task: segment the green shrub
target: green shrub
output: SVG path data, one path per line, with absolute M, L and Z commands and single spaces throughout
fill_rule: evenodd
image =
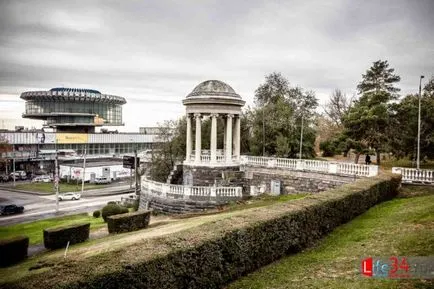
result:
M 320 143 L 320 150 L 322 150 L 323 151 L 322 156 L 324 157 L 328 157 L 333 156 L 337 154 L 337 150 L 336 146 L 334 142 L 330 140 L 326 140 L 326 141 Z
M 97 210 L 93 212 L 93 217 L 95 218 L 99 218 L 101 215 L 101 211 L 99 210 Z
M 45 229 L 43 230 L 44 244 L 45 248 L 54 249 L 66 247 L 68 240 L 72 244 L 78 243 L 86 241 L 89 237 L 90 229 L 90 223 L 82 223 L 80 224 L 76 224 L 68 226 L 52 228 Z
M 117 215 L 107 217 L 108 229 L 109 233 L 120 233 L 134 231 L 146 228 L 149 224 L 150 219 L 151 211 L 138 211 L 135 212 Z
M 27 253 L 29 242 L 29 238 L 25 236 L 18 236 L 10 239 L 0 240 L 0 267 L 5 267 L 16 263 L 26 258 L 27 257 Z
M 105 206 L 104 206 L 102 210 L 102 216 L 105 222 L 107 222 L 107 217 L 114 215 L 128 213 L 128 208 L 121 206 L 117 204 L 109 204 Z
M 106 204 L 109 205 L 116 205 L 119 204 L 115 201 L 110 201 Z
M 139 207 L 139 200 L 134 200 L 134 201 L 132 209 L 133 207 L 133 211 L 138 211 Z

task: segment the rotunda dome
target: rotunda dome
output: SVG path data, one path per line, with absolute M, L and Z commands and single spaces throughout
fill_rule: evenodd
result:
M 197 97 L 202 97 L 206 96 L 213 97 L 219 96 L 226 97 L 241 99 L 240 95 L 236 93 L 232 87 L 225 83 L 221 81 L 217 80 L 208 80 L 203 82 L 196 86 L 190 94 L 188 94 L 186 98 Z

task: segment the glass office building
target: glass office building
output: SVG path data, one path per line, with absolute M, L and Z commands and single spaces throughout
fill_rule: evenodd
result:
M 54 88 L 47 91 L 29 91 L 21 94 L 21 98 L 26 101 L 23 117 L 27 118 L 44 120 L 44 126 L 53 128 L 58 132 L 81 133 L 93 133 L 96 126 L 122 126 L 122 105 L 126 103 L 125 98 L 118 96 L 103 94 L 96 90 L 90 89 L 60 88 Z

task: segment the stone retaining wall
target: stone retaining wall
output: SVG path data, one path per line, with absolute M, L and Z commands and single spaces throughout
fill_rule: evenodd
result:
M 227 198 L 218 202 L 214 201 L 195 199 L 191 200 L 175 199 L 161 198 L 153 196 L 147 195 L 143 195 L 140 199 L 140 209 L 146 209 L 146 203 L 147 201 L 150 209 L 154 209 L 155 211 L 173 214 L 177 214 L 193 212 L 202 212 L 211 209 L 213 209 L 222 204 L 228 203 L 230 201 L 235 201 L 240 198 Z
M 281 194 L 286 194 L 306 192 L 316 193 L 337 187 L 344 184 L 354 182 L 357 178 L 353 176 L 336 175 L 318 172 L 293 171 L 285 169 L 278 169 L 274 168 L 272 169 L 252 167 L 241 167 L 245 174 L 245 179 L 248 183 L 249 186 L 254 186 L 262 189 L 259 189 L 266 192 L 271 192 L 271 181 L 280 181 L 281 185 Z

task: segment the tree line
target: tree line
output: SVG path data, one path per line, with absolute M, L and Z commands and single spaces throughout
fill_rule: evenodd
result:
M 378 60 L 362 76 L 357 86 L 357 94 L 350 97 L 337 88 L 331 95 L 322 112 L 318 112 L 318 101 L 314 91 L 291 85 L 289 81 L 281 73 L 275 72 L 266 75 L 263 83 L 259 85 L 254 94 L 254 106 L 245 108 L 241 116 L 241 153 L 258 156 L 271 156 L 289 158 L 312 158 L 316 156 L 315 147 L 318 143 L 323 156 L 331 156 L 341 154 L 345 156 L 352 150 L 356 153 L 356 163 L 360 154 L 367 153 L 376 153 L 378 165 L 381 161 L 380 154 L 385 152 L 392 153 L 396 158 L 415 157 L 417 136 L 418 92 L 401 97 L 398 85 L 401 79 L 389 65 L 388 61 Z M 182 162 L 185 158 L 186 142 L 186 118 L 182 117 L 176 121 L 166 121 L 160 127 L 160 142 L 156 145 L 150 172 L 152 179 L 164 182 L 175 164 Z M 434 77 L 423 87 L 421 99 L 421 157 L 434 158 Z M 204 120 L 202 127 L 202 148 L 209 148 L 211 125 L 210 120 Z M 218 147 L 223 147 L 223 120 L 218 121 Z

